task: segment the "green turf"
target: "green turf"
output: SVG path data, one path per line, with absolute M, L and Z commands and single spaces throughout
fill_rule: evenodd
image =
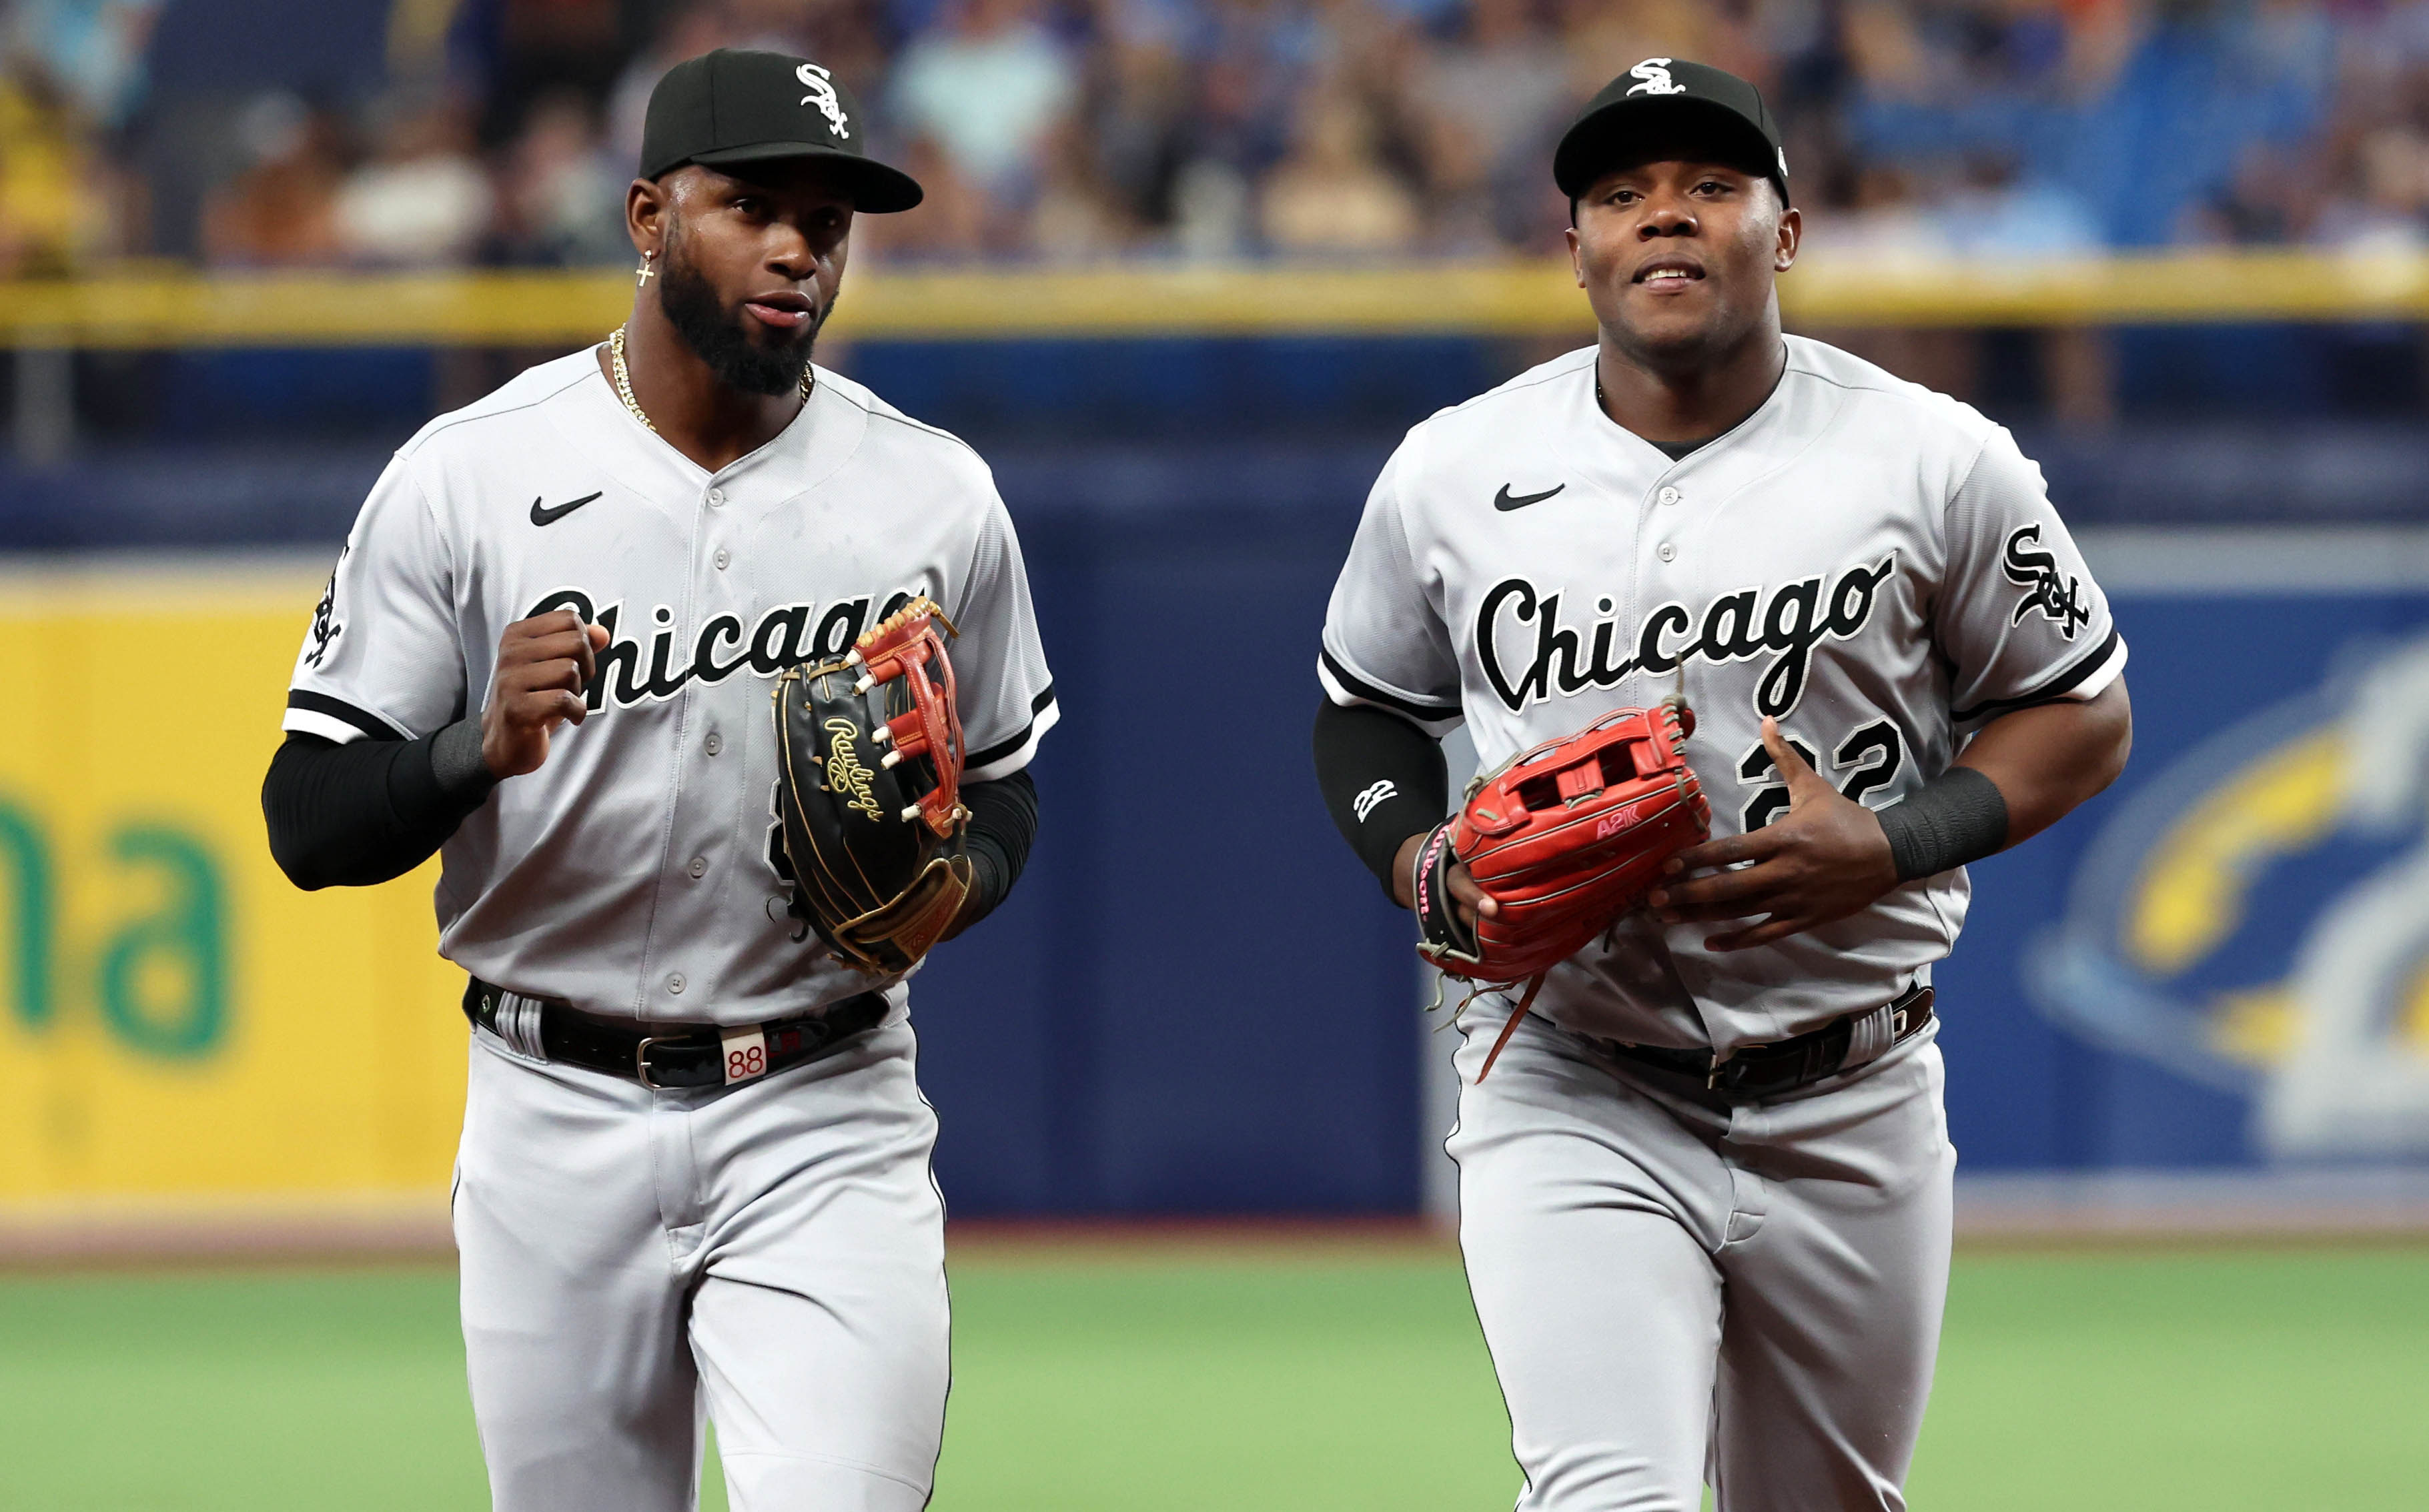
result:
M 1062 1258 L 981 1254 L 956 1260 L 956 1380 L 937 1512 L 1325 1512 L 1506 1508 L 1516 1487 L 1496 1395 L 1454 1264 L 1430 1255 L 1331 1253 L 1289 1259 L 1210 1254 Z M 2429 1252 L 1970 1257 L 1958 1265 L 1938 1390 L 1909 1491 L 1921 1512 L 2414 1508 L 2429 1499 Z M 446 1275 L 426 1271 L 0 1279 L 0 1508 L 36 1512 L 286 1512 L 289 1509 L 476 1508 L 484 1504 Z
M 1956 1272 L 1937 1387 L 1909 1490 L 1917 1508 L 1994 1512 L 2052 1509 L 2331 1509 L 2353 1512 L 2429 1507 L 2429 1252 L 1968 1259 Z
M 956 1377 L 935 1505 L 939 1512 L 1060 1512 L 1069 1509 L 1387 1509 L 1509 1507 L 1518 1487 L 1499 1397 L 1455 1259 L 1428 1257 L 1284 1263 L 1135 1262 L 1120 1266 L 956 1266 Z

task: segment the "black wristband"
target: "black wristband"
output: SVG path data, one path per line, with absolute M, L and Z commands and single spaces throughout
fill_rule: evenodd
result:
M 1996 853 L 2007 845 L 2009 820 L 2006 800 L 1994 782 L 1977 769 L 1954 766 L 1902 801 L 1879 812 L 1876 815 L 1890 845 L 1898 877 L 1903 881 L 1936 875 Z
M 440 791 L 452 798 L 476 805 L 499 781 L 487 767 L 482 749 L 481 717 L 475 715 L 445 727 L 431 739 L 430 764 L 433 776 Z

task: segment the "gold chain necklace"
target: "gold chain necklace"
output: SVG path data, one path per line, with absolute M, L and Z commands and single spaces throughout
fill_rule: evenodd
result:
M 636 400 L 631 384 L 625 353 L 626 327 L 620 325 L 611 333 L 609 342 L 613 375 L 616 388 L 622 403 L 635 418 L 654 435 L 658 429 Z M 805 365 L 801 377 L 798 390 L 805 404 L 812 396 L 814 383 L 813 370 Z

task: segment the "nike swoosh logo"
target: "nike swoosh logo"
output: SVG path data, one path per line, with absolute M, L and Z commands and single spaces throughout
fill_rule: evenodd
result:
M 546 526 L 603 496 L 603 490 L 554 507 L 543 508 L 540 499 L 536 497 L 531 506 L 530 520 L 536 526 Z
M 1515 510 L 1547 499 L 1562 491 L 1566 486 L 1564 483 L 1545 491 L 1532 494 L 1513 496 L 1506 484 L 1500 487 L 1494 501 L 1494 506 L 1497 511 L 1506 512 Z

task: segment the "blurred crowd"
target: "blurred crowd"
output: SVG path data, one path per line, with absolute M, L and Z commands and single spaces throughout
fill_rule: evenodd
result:
M 833 67 L 862 99 L 878 150 L 929 187 L 925 209 L 863 232 L 888 258 L 1475 256 L 1555 251 L 1568 208 L 1547 182 L 1550 145 L 1580 101 L 1644 57 L 1698 58 L 1754 78 L 1776 105 L 1814 249 L 1895 259 L 1984 253 L 2024 257 L 2191 240 L 2412 247 L 2429 240 L 2429 0 L 7 0 L 0 34 L 0 276 L 53 274 L 110 258 L 160 256 L 223 265 L 591 265 L 630 257 L 620 217 L 649 89 L 669 64 L 721 44 L 802 52 Z M 377 25 L 328 22 L 359 8 Z

